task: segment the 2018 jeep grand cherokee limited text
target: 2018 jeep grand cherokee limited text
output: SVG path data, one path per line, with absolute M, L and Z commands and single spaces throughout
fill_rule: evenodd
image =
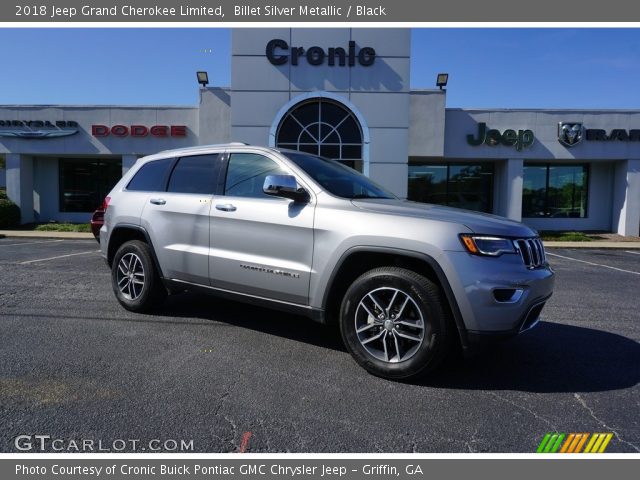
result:
M 430 372 L 457 343 L 466 349 L 480 339 L 516 334 L 535 325 L 546 300 L 551 296 L 554 279 L 537 233 L 521 223 L 486 214 L 400 200 L 360 174 L 340 163 L 300 152 L 231 144 L 161 152 L 138 160 L 107 196 L 105 221 L 100 233 L 101 252 L 111 269 L 113 289 L 119 302 L 130 311 L 142 311 L 158 305 L 168 293 L 197 287 L 237 299 L 305 314 L 319 322 L 338 322 L 344 343 L 356 361 L 371 373 L 388 378 L 406 378 Z

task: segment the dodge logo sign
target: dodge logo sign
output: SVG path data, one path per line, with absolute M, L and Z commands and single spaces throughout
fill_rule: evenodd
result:
M 582 123 L 569 123 L 559 122 L 558 127 L 558 139 L 562 144 L 566 146 L 571 147 L 579 143 L 583 139 L 584 133 L 584 128 Z
M 110 136 L 119 137 L 145 137 L 149 135 L 155 137 L 187 137 L 187 127 L 183 125 L 156 125 L 149 127 L 142 125 L 122 125 L 118 124 L 110 127 L 105 125 L 92 125 L 91 133 L 95 137 L 106 137 Z

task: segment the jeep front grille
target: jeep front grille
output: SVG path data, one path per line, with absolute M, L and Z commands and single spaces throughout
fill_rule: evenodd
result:
M 520 239 L 513 241 L 526 267 L 530 269 L 538 268 L 544 266 L 546 263 L 546 258 L 542 241 L 538 238 L 529 238 L 525 239 Z

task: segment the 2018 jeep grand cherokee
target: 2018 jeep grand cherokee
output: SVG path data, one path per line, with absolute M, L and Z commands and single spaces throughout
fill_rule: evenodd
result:
M 300 152 L 231 144 L 162 152 L 139 160 L 112 190 L 106 200 L 105 221 L 100 233 L 101 251 L 112 271 L 112 285 L 118 301 L 127 309 L 139 312 L 158 305 L 168 293 L 197 287 L 237 299 L 305 314 L 320 322 L 338 321 L 343 339 L 354 359 L 371 373 L 388 378 L 406 378 L 430 372 L 458 342 L 465 349 L 479 339 L 516 334 L 533 326 L 553 288 L 553 273 L 546 261 L 543 246 L 535 231 L 522 224 L 496 216 L 400 200 L 361 174 L 339 163 Z

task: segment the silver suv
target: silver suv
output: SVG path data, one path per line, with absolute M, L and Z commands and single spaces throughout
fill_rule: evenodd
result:
M 535 231 L 520 223 L 496 216 L 400 200 L 366 177 L 339 163 L 305 153 L 233 144 L 168 151 L 142 158 L 127 172 L 105 200 L 107 207 L 100 235 L 101 253 L 111 268 L 113 290 L 119 302 L 128 310 L 139 312 L 158 306 L 167 294 L 198 288 L 238 300 L 303 314 L 322 323 L 338 323 L 346 347 L 359 364 L 373 374 L 398 380 L 431 372 L 457 345 L 468 351 L 483 340 L 514 335 L 528 329 L 538 321 L 541 310 L 553 291 L 554 275 L 547 262 L 543 246 Z

